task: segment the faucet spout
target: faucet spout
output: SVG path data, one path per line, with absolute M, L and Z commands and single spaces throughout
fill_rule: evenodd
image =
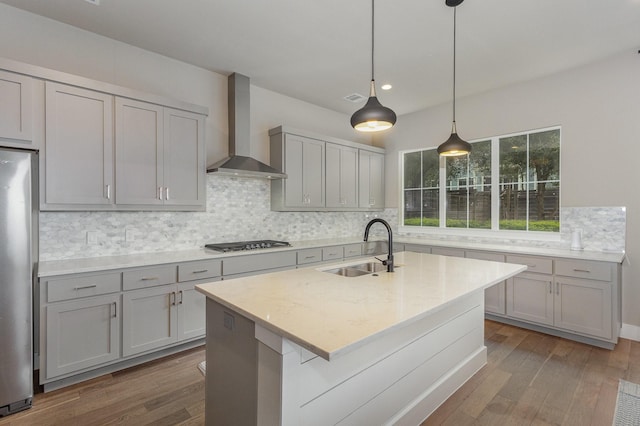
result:
M 381 262 L 387 266 L 387 272 L 394 272 L 393 251 L 393 239 L 392 230 L 388 222 L 380 218 L 373 218 L 366 226 L 364 236 L 364 241 L 368 241 L 369 232 L 371 227 L 374 223 L 380 223 L 386 227 L 388 234 L 388 253 L 386 261 Z

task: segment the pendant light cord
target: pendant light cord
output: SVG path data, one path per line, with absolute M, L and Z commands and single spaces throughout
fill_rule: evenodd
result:
M 372 83 L 375 79 L 374 78 L 374 46 L 375 48 L 374 41 L 374 22 L 375 22 L 374 18 L 375 14 L 374 9 L 374 1 L 376 0 L 372 0 L 372 4 L 371 23 L 371 71 L 372 78 L 371 76 Z
M 456 120 L 455 113 L 456 115 L 456 16 L 457 6 L 453 8 L 454 10 L 454 27 L 453 25 L 454 30 L 453 39 L 453 119 L 454 125 Z

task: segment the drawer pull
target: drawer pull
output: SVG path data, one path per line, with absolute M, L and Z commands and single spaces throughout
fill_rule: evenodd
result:
M 303 259 L 313 259 L 317 256 L 307 256 Z
M 208 272 L 208 269 L 202 269 L 204 270 L 200 270 L 192 271 L 193 274 L 199 274 Z
M 534 268 L 538 265 L 534 264 L 527 264 L 526 266 L 529 268 Z
M 179 291 L 180 299 L 178 303 L 178 304 L 182 305 L 183 303 L 183 291 L 181 290 Z
M 93 285 L 79 286 L 74 287 L 74 290 L 81 290 L 85 289 L 96 288 L 97 286 L 98 285 L 94 284 Z
M 591 273 L 591 271 L 590 270 L 580 269 L 575 269 L 572 271 L 576 272 L 587 273 Z
M 330 253 L 327 255 L 332 256 L 337 256 L 337 253 Z
M 141 281 L 148 281 L 157 280 L 160 278 L 158 277 L 143 277 L 142 276 Z
M 112 304 L 113 310 L 113 318 L 116 318 L 117 316 L 117 302 L 113 302 Z

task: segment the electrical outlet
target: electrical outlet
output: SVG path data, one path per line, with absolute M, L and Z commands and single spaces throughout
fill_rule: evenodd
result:
M 86 234 L 86 244 L 89 245 L 93 245 L 98 244 L 98 235 L 97 231 L 87 231 Z
M 224 327 L 230 330 L 233 330 L 234 326 L 235 319 L 233 315 L 227 312 L 224 312 L 223 319 L 223 323 Z

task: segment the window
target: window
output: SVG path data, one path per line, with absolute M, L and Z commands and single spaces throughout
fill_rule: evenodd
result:
M 498 230 L 559 232 L 560 156 L 560 128 L 554 128 L 472 142 L 473 150 L 467 157 L 439 157 L 435 148 L 402 153 L 403 185 L 402 189 L 403 201 L 402 222 L 406 227 L 456 228 Z

